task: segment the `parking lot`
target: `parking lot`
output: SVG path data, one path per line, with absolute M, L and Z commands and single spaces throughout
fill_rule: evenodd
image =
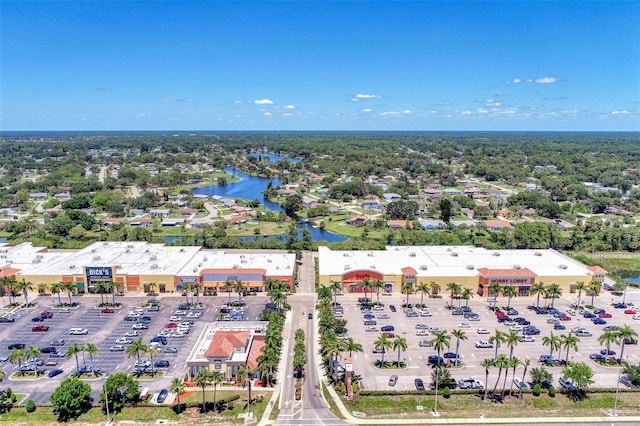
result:
M 421 378 L 427 387 L 431 382 L 431 370 L 427 357 L 438 354 L 433 347 L 420 347 L 420 341 L 432 339 L 434 329 L 446 330 L 450 336 L 454 329 L 465 330 L 467 340 L 461 340 L 459 351 L 462 365 L 450 369 L 451 375 L 457 380 L 474 378 L 484 381 L 486 373 L 480 363 L 486 358 L 494 358 L 496 351 L 495 347 L 476 347 L 476 343 L 481 340 L 489 341 L 497 330 L 507 333 L 515 326 L 498 322 L 496 315 L 490 308 L 491 304 L 484 300 L 471 299 L 468 305 L 478 316 L 477 320 L 471 320 L 460 315 L 452 315 L 453 309 L 446 308 L 451 300 L 444 294 L 442 299 L 425 298 L 424 302 L 429 308 L 430 316 L 407 317 L 402 309 L 403 295 L 384 296 L 379 298 L 384 310 L 372 310 L 368 321 L 375 321 L 375 326 L 370 322 L 364 325 L 364 315 L 357 302 L 362 295 L 342 295 L 337 300 L 344 308 L 343 318 L 347 320 L 348 335 L 363 345 L 364 352 L 352 354 L 354 373 L 361 376 L 360 382 L 365 389 L 389 389 L 389 379 L 392 374 L 398 374 L 397 384 L 393 388 L 399 390 L 415 390 L 414 379 Z M 540 334 L 528 337 L 515 346 L 513 354 L 522 360 L 531 359 L 531 368 L 544 365 L 539 361 L 540 356 L 550 352 L 549 347 L 542 344 L 542 338 L 549 335 L 552 330 L 555 335 L 567 334 L 575 327 L 583 327 L 591 333 L 591 337 L 580 337 L 578 351 L 570 350 L 569 361 L 584 362 L 594 369 L 595 386 L 615 387 L 618 379 L 619 368 L 604 366 L 589 358 L 590 354 L 599 353 L 603 347 L 597 341 L 607 325 L 619 325 L 628 324 L 637 331 L 640 327 L 640 321 L 632 319 L 631 315 L 613 307 L 611 293 L 605 293 L 595 299 L 595 306 L 606 310 L 613 318 L 606 318 L 607 324 L 597 325 L 577 312 L 565 321 L 559 321 L 567 329 L 553 330 L 554 325 L 546 322 L 554 317 L 548 314 L 537 314 L 526 306 L 537 304 L 535 297 L 512 298 L 510 305 L 519 312 L 511 317 L 523 317 L 540 330 Z M 382 328 L 391 325 L 395 328 L 392 333 L 406 338 L 408 347 L 400 356 L 401 360 L 407 363 L 407 368 L 399 370 L 385 370 L 374 367 L 373 362 L 381 358 L 381 353 L 374 353 L 376 339 L 381 335 Z M 640 352 L 637 345 L 626 345 L 624 357 L 627 362 L 640 363 Z M 576 294 L 555 300 L 554 307 L 565 312 L 576 299 Z M 628 290 L 626 301 L 640 307 L 640 290 Z M 545 366 L 554 375 L 555 386 L 561 374 L 562 366 Z M 396 361 L 399 353 L 390 348 L 385 355 L 385 361 Z M 441 352 L 455 352 L 457 339 L 451 336 L 450 347 Z M 497 371 L 491 368 L 489 379 L 490 387 L 495 383 Z M 503 342 L 498 352 L 509 355 L 510 349 Z M 411 296 L 411 303 L 420 303 L 420 294 Z M 508 299 L 499 297 L 498 306 L 506 306 Z M 589 304 L 592 298 L 583 295 L 582 304 Z M 619 354 L 619 344 L 613 343 L 610 348 Z M 566 349 L 561 349 L 560 358 L 565 359 Z M 479 334 L 477 329 L 486 329 L 487 334 Z M 389 305 L 394 305 L 397 312 L 392 312 Z M 458 300 L 453 300 L 453 306 L 458 307 Z M 465 307 L 466 301 L 462 300 L 460 305 Z M 553 355 L 558 358 L 557 349 Z M 523 372 L 519 367 L 517 375 Z M 540 304 L 544 305 L 545 301 L 541 299 Z M 616 297 L 616 303 L 622 298 Z
M 118 372 L 134 372 L 137 357 L 127 357 L 126 350 L 133 340 L 141 339 L 147 346 L 156 335 L 165 335 L 167 345 L 157 342 L 161 353 L 153 359 L 168 361 L 168 367 L 158 368 L 165 373 L 157 379 L 141 381 L 141 388 L 148 387 L 153 393 L 169 386 L 172 377 L 184 377 L 186 370 L 186 358 L 206 323 L 217 320 L 221 306 L 228 301 L 227 294 L 215 297 L 200 297 L 201 309 L 191 309 L 174 318 L 175 314 L 181 304 L 185 303 L 185 297 L 163 297 L 159 299 L 159 311 L 149 310 L 148 302 L 151 297 L 121 297 L 115 300 L 123 305 L 111 312 L 96 307 L 101 301 L 93 296 L 76 297 L 72 301 L 80 303 L 77 308 L 62 311 L 52 307 L 58 303 L 57 297 L 41 297 L 35 300 L 37 306 L 28 310 L 24 309 L 13 315 L 15 322 L 0 323 L 0 356 L 10 354 L 8 346 L 14 343 L 47 347 L 55 340 L 64 340 L 64 346 L 53 346 L 61 353 L 65 353 L 70 344 L 95 344 L 99 351 L 91 357 L 87 352 L 77 354 L 81 368 L 85 364 L 108 375 Z M 29 393 L 31 399 L 39 403 L 48 401 L 49 396 L 62 380 L 77 371 L 75 358 L 57 357 L 44 352 L 41 356 L 43 364 L 40 368 L 45 370 L 62 369 L 63 373 L 49 379 L 46 372 L 39 380 L 12 380 L 8 377 L 19 368 L 5 360 L 0 366 L 7 376 L 3 384 L 11 387 L 13 391 Z M 242 316 L 244 320 L 257 320 L 267 300 L 266 296 L 246 297 L 246 304 Z M 92 387 L 96 400 L 104 379 L 86 380 Z M 31 321 L 43 311 L 53 312 L 53 316 L 37 322 Z M 86 334 L 70 334 L 70 328 L 86 329 Z M 40 325 L 47 326 L 49 331 L 34 332 L 32 328 Z M 147 329 L 137 324 L 142 317 L 148 317 Z M 181 322 L 194 322 L 187 333 L 185 326 L 180 327 Z M 127 316 L 131 317 L 137 307 L 136 320 L 124 320 Z M 166 327 L 171 322 L 177 326 Z M 140 353 L 141 358 L 145 359 L 146 355 Z

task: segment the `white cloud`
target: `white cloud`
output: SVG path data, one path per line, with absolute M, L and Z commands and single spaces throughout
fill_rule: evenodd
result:
M 290 104 L 288 105 L 287 105 L 283 108 L 288 109 L 294 109 L 297 107 L 294 105 Z
M 511 82 L 511 83 L 516 84 L 522 83 L 521 82 L 522 80 L 518 78 L 514 78 Z
M 272 116 L 272 113 L 270 112 L 264 112 L 264 114 L 263 112 L 264 116 L 268 117 Z
M 400 110 L 396 111 L 389 111 L 383 112 L 379 115 L 384 116 L 401 116 L 407 114 L 409 114 L 413 111 L 409 110 Z
M 267 98 L 263 98 L 265 99 L 257 99 L 253 101 L 254 104 L 261 105 L 272 105 L 273 103 L 273 101 Z
M 476 111 L 478 114 L 486 114 L 489 112 L 486 109 L 482 108 L 477 108 Z
M 283 117 L 293 117 L 294 115 L 295 114 L 285 112 L 285 113 L 282 114 Z
M 466 110 L 461 113 L 464 115 L 472 115 L 472 111 L 468 110 Z
M 366 94 L 358 93 L 350 100 L 355 101 L 356 101 L 368 99 L 377 99 L 382 98 L 382 96 L 378 94 Z
M 183 105 L 190 105 L 193 101 L 192 99 L 186 98 L 180 98 L 176 99 L 176 98 L 165 97 L 160 99 L 164 102 L 177 103 Z
M 631 114 L 631 112 L 626 110 L 616 110 L 611 112 L 612 115 L 622 115 Z
M 362 112 L 372 112 L 372 109 L 368 108 L 364 108 L 364 109 L 359 110 Z
M 486 106 L 491 106 L 496 107 L 501 106 L 501 103 L 496 101 L 493 99 L 488 99 L 484 101 L 484 102 Z
M 561 81 L 557 78 L 553 77 L 545 77 L 541 78 L 537 78 L 535 81 L 536 83 L 541 84 L 550 84 L 555 83 Z

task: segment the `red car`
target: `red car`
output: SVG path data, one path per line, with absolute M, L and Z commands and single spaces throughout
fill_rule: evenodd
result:
M 395 338 L 395 334 L 390 332 L 385 332 L 381 334 L 383 335 L 382 336 L 389 338 Z
M 165 325 L 165 328 L 177 328 L 179 324 L 171 322 Z
M 32 332 L 46 332 L 49 330 L 49 326 L 43 325 L 38 325 L 33 327 L 32 328 Z
M 628 309 L 623 312 L 626 314 L 628 314 L 633 315 L 637 313 L 636 310 L 632 309 Z
M 603 318 L 612 318 L 612 315 L 609 313 L 606 312 L 598 314 L 598 317 Z
M 561 321 L 570 321 L 571 319 L 571 317 L 567 315 L 563 315 L 558 318 Z
M 505 312 L 501 311 L 496 311 L 495 314 L 498 317 L 503 317 L 508 315 Z
M 42 311 L 40 314 L 41 317 L 44 318 L 50 319 L 51 318 L 54 316 L 54 313 L 50 311 Z
M 100 311 L 103 313 L 114 313 L 115 311 L 114 309 L 108 308 L 104 308 Z

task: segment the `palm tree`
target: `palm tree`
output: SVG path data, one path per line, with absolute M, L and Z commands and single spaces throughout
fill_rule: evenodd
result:
M 383 287 L 384 289 L 384 281 L 380 280 L 381 279 L 377 279 L 373 281 L 371 285 L 372 287 L 372 289 L 376 290 L 377 298 L 376 304 L 378 305 L 380 304 L 379 300 L 380 296 L 380 291 Z
M 617 329 L 618 338 L 620 339 L 621 350 L 620 353 L 620 360 L 623 360 L 624 351 L 626 343 L 625 339 L 626 340 L 631 341 L 635 339 L 639 334 L 628 325 L 626 324 Z
M 228 304 L 230 307 L 231 303 L 231 292 L 234 288 L 234 284 L 232 280 L 228 279 L 226 280 L 225 280 L 223 288 L 228 292 Z
M 46 283 L 39 283 L 37 286 L 37 290 L 39 294 L 44 295 L 46 294 L 49 288 L 49 285 Z
M 510 331 L 505 337 L 505 342 L 510 349 L 510 352 L 509 359 L 513 358 L 513 353 L 515 346 L 517 346 L 520 339 L 520 335 L 519 333 L 514 331 Z
M 216 396 L 217 386 L 223 382 L 224 378 L 224 376 L 222 372 L 214 371 L 216 372 L 211 372 L 211 384 L 213 385 L 214 389 L 214 398 L 213 403 L 214 411 L 216 411 L 217 406 L 216 408 L 217 403 L 216 400 Z
M 567 334 L 560 337 L 562 347 L 566 348 L 566 354 L 565 363 L 568 363 L 569 354 L 570 348 L 576 351 L 578 350 L 577 343 L 581 340 L 571 332 Z
M 453 282 L 451 282 L 446 285 L 447 290 L 451 292 L 450 295 L 451 300 L 450 305 L 453 306 L 453 301 L 454 295 L 456 295 L 460 292 L 461 288 L 460 284 Z
M 58 305 L 62 306 L 60 294 L 63 290 L 64 292 L 64 283 L 60 282 L 53 282 L 50 287 L 50 291 L 58 296 Z
M 349 337 L 346 343 L 345 347 L 345 351 L 349 351 L 349 357 L 352 357 L 352 352 L 363 352 L 363 345 L 357 342 L 351 337 Z
M 524 384 L 525 380 L 527 371 L 531 363 L 530 359 L 527 356 L 522 363 L 524 370 L 522 376 L 522 381 Z M 519 396 L 520 400 L 522 397 L 522 387 L 520 387 Z
M 382 350 L 381 361 L 380 361 L 383 366 L 384 364 L 384 357 L 386 350 L 390 348 L 392 344 L 390 340 L 384 335 L 380 335 L 374 342 L 374 346 Z
M 485 388 L 483 398 L 483 400 L 486 400 L 487 393 L 488 387 L 488 381 L 489 369 L 494 366 L 494 360 L 492 359 L 486 358 L 482 360 L 481 366 L 485 368 Z
M 18 281 L 15 286 L 16 291 L 21 292 L 22 292 L 25 299 L 25 304 L 28 308 L 29 304 L 28 297 L 28 291 L 33 291 L 33 283 L 26 281 L 23 277 L 22 281 Z
M 434 333 L 434 336 L 431 342 L 433 346 L 436 350 L 440 357 L 442 349 L 450 347 L 450 340 L 451 336 L 447 334 L 446 330 Z
M 147 345 L 146 344 L 144 352 L 149 358 L 150 361 L 152 372 L 151 371 L 152 377 L 155 375 L 155 371 L 154 356 L 160 354 L 160 350 L 157 346 L 153 345 Z
M 365 298 L 367 300 L 368 300 L 367 291 L 371 289 L 372 287 L 372 281 L 367 277 L 366 276 L 359 284 L 359 285 L 363 290 L 364 288 Z
M 499 354 L 494 361 L 494 366 L 498 368 L 498 377 L 495 383 L 492 393 L 494 396 L 501 377 L 502 371 L 504 369 L 508 368 L 509 366 L 509 359 L 503 354 Z
M 206 368 L 202 368 L 195 374 L 194 382 L 197 386 L 202 388 L 202 413 L 206 413 L 206 407 L 205 388 L 211 384 L 213 372 L 212 372 Z
M 147 286 L 147 292 L 153 295 L 155 294 L 155 290 L 157 287 L 158 286 L 157 283 L 153 282 L 150 282 Z
M 78 354 L 82 352 L 83 350 L 83 346 L 82 346 L 76 342 L 72 343 L 67 349 L 66 354 L 66 359 L 68 359 L 72 357 L 75 357 L 76 363 L 76 374 L 80 377 L 79 368 L 80 370 L 79 365 Z
M 533 295 L 537 295 L 536 307 L 539 307 L 539 303 L 540 295 L 542 295 L 546 294 L 546 287 L 544 283 L 542 282 L 536 282 L 538 283 L 534 283 L 530 290 L 530 294 Z
M 242 279 L 238 279 L 234 281 L 234 289 L 238 294 L 238 295 L 237 303 L 239 307 L 241 304 L 241 296 L 244 291 L 245 287 L 243 282 Z
M 495 344 L 496 348 L 495 349 L 495 354 L 494 359 L 497 359 L 498 355 L 498 351 L 501 344 L 505 342 L 506 342 L 506 333 L 499 330 L 495 330 L 495 334 L 490 338 L 490 342 Z
M 589 285 L 587 291 L 588 293 L 591 297 L 591 304 L 593 307 L 594 303 L 594 298 L 599 295 L 602 288 L 602 284 L 601 282 L 596 280 L 592 280 Z
M 6 276 L 2 278 L 2 287 L 3 291 L 6 291 L 9 299 L 9 305 L 13 305 L 14 301 L 13 299 L 15 295 L 14 293 L 15 289 L 15 286 L 16 282 L 14 277 L 12 277 Z
M 441 285 L 438 283 L 434 281 L 433 280 L 430 284 L 431 288 L 431 295 L 434 297 L 436 297 L 439 293 L 441 289 Z
M 332 290 L 334 298 L 334 306 L 338 305 L 337 304 L 337 296 L 338 292 L 342 290 L 342 282 L 340 281 L 331 281 L 330 283 L 330 287 Z
M 104 306 L 105 281 L 98 281 L 94 286 L 94 292 L 96 292 L 100 294 L 101 300 L 100 306 Z
M 609 351 L 611 343 L 617 342 L 618 340 L 618 332 L 613 330 L 604 330 L 603 334 L 598 337 L 598 341 L 601 345 L 605 345 L 607 350 L 608 355 Z
M 275 348 L 269 344 L 265 344 L 261 349 L 261 353 L 256 359 L 259 368 L 264 374 L 265 378 L 263 381 L 264 386 L 271 385 L 273 373 L 278 364 L 279 359 Z
M 118 284 L 114 281 L 110 280 L 112 281 L 108 281 L 105 283 L 105 287 L 106 291 L 110 292 L 112 297 L 112 305 L 114 306 L 116 305 L 115 300 L 115 293 L 118 288 Z
M 88 343 L 84 345 L 83 350 L 84 352 L 88 353 L 90 357 L 91 367 L 92 373 L 94 369 L 93 367 L 94 365 L 93 360 L 93 356 L 97 354 L 99 351 L 98 347 L 94 344 L 92 343 Z
M 396 336 L 394 340 L 392 342 L 392 347 L 393 349 L 398 351 L 397 365 L 399 369 L 400 367 L 400 362 L 401 352 L 402 352 L 406 351 L 408 346 L 406 338 L 400 336 Z
M 401 290 L 404 295 L 406 292 L 406 307 L 409 307 L 409 297 L 410 295 L 413 291 L 413 285 L 410 283 L 408 282 L 403 284 Z
M 456 364 L 458 363 L 459 357 L 458 359 L 460 341 L 462 340 L 463 341 L 468 339 L 467 335 L 466 334 L 463 330 L 456 329 L 451 332 L 452 336 L 456 338 Z
M 511 298 L 517 296 L 517 292 L 516 287 L 511 285 L 507 285 L 502 288 L 502 292 L 503 296 L 508 297 L 508 302 L 507 309 L 510 309 L 510 306 Z
M 30 361 L 33 361 L 41 356 L 41 352 L 39 347 L 37 346 L 31 345 L 26 349 L 25 353 L 25 357 Z
M 245 365 L 241 365 L 236 372 L 238 378 L 243 387 L 247 384 L 248 390 L 248 395 L 247 412 L 250 413 L 251 411 L 251 401 L 252 403 L 251 394 L 251 388 L 252 384 L 251 384 L 254 373 L 254 371 Z
M 468 287 L 464 287 L 462 290 L 461 294 L 461 298 L 466 300 L 465 305 L 467 307 L 468 307 L 469 301 L 472 297 L 473 299 L 473 291 L 472 289 Z
M 497 300 L 502 288 L 502 285 L 498 282 L 491 282 L 489 286 L 489 289 L 488 296 L 493 297 L 494 297 L 493 304 L 493 309 L 494 311 L 497 305 Z
M 72 301 L 71 296 L 75 293 L 77 289 L 74 283 L 72 282 L 64 282 L 63 285 L 63 290 L 66 291 L 69 299 L 69 305 L 72 305 Z
M 169 387 L 169 391 L 176 394 L 177 397 L 178 413 L 179 415 L 181 407 L 180 400 L 180 394 L 184 393 L 185 391 L 185 386 L 182 380 L 178 378 L 174 378 L 171 382 Z
M 21 366 L 22 361 L 26 356 L 26 351 L 23 349 L 13 349 L 11 353 L 9 355 L 9 361 L 13 364 L 18 364 L 18 368 L 20 373 L 20 375 L 24 375 L 24 371 L 23 373 Z
M 0 382 L 2 382 L 6 376 L 6 373 L 4 371 L 0 371 Z
M 582 291 L 586 290 L 589 288 L 588 287 L 584 281 L 577 281 L 575 285 L 575 290 L 578 291 L 578 295 L 577 299 L 576 308 L 579 309 L 581 304 L 581 299 Z
M 551 299 L 551 306 L 553 309 L 555 299 L 561 297 L 563 292 L 561 288 L 558 284 L 554 283 L 550 283 L 546 288 L 546 296 Z
M 509 395 L 512 395 L 513 381 L 515 377 L 515 373 L 517 368 L 520 364 L 520 359 L 517 357 L 513 357 L 509 359 L 510 368 L 511 366 L 512 370 L 512 379 L 510 382 Z M 502 396 L 504 398 L 505 389 L 506 385 L 507 374 L 505 374 L 505 384 L 504 382 Z
M 552 356 L 554 350 L 559 350 L 561 346 L 561 341 L 560 337 L 553 334 L 553 331 L 551 331 L 549 336 L 545 336 L 542 338 L 542 342 L 543 346 L 550 346 L 550 351 L 549 355 Z
M 134 357 L 134 355 L 137 359 L 138 363 L 139 366 L 140 356 L 140 352 L 144 352 L 146 349 L 146 345 L 142 342 L 142 338 L 139 339 L 134 341 L 127 347 L 126 352 L 128 358 Z
M 421 293 L 420 305 L 424 306 L 424 296 L 425 294 L 429 295 L 431 290 L 431 288 L 428 284 L 420 282 L 416 287 L 416 291 L 420 291 Z

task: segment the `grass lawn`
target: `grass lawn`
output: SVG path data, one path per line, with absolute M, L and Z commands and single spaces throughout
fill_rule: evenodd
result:
M 248 395 L 247 388 L 238 388 L 238 390 L 218 390 L 216 393 L 216 402 L 239 394 L 240 398 L 232 402 L 233 409 L 222 411 L 219 415 L 237 420 L 239 414 L 247 411 L 247 399 Z M 251 395 L 253 400 L 251 408 L 255 418 L 260 419 L 264 412 L 272 393 L 265 391 L 260 391 L 260 388 L 252 387 Z M 180 399 L 181 404 L 198 403 L 202 403 L 202 391 L 197 391 L 192 394 Z M 206 390 L 205 397 L 208 402 L 213 402 L 214 391 Z
M 574 254 L 577 255 L 581 255 L 593 259 L 606 270 L 614 273 L 624 271 L 638 271 L 640 274 L 640 252 L 597 252 L 593 253 L 589 252 L 565 252 L 570 256 Z
M 458 395 L 454 394 L 448 399 L 438 396 L 438 410 L 442 417 L 462 418 L 484 416 L 488 418 L 508 417 L 595 416 L 601 416 L 606 415 L 606 411 L 613 408 L 615 393 L 589 394 L 588 398 L 575 403 L 563 395 L 557 394 L 554 398 L 544 395 L 536 397 L 528 393 L 523 395 L 522 401 L 516 397 L 506 398 L 503 404 L 482 401 L 477 395 L 470 394 Z M 430 416 L 430 412 L 434 405 L 435 395 L 396 395 L 392 396 L 360 396 L 351 401 L 343 401 L 348 410 L 364 412 L 368 418 L 403 418 Z M 640 394 L 633 392 L 619 393 L 617 409 L 619 415 L 632 415 L 636 416 L 640 414 Z M 423 406 L 424 410 L 418 411 L 416 406 Z

